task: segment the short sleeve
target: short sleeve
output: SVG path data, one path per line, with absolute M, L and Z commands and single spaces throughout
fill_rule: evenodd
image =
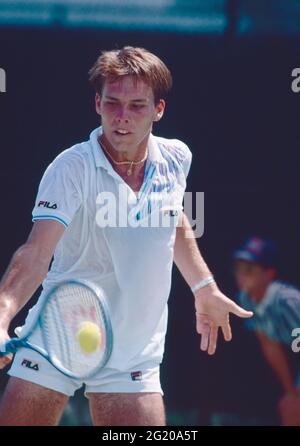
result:
M 185 155 L 186 155 L 183 161 L 183 163 L 182 165 L 185 176 L 185 178 L 187 178 L 189 173 L 192 161 L 192 153 L 188 147 L 188 146 L 184 144 L 185 148 Z
M 34 207 L 32 213 L 32 221 L 43 219 L 53 219 L 59 221 L 66 227 L 70 224 L 75 214 L 81 205 L 83 196 L 81 179 L 82 177 L 82 167 L 76 158 L 71 156 L 62 155 L 57 158 L 49 165 L 44 174 L 40 183 Z
M 183 171 L 185 178 L 186 179 L 187 179 L 191 165 L 192 159 L 192 153 L 188 146 L 182 141 L 177 139 L 173 140 L 171 140 L 172 142 L 172 146 L 173 154 L 175 157 L 178 163 L 181 167 Z

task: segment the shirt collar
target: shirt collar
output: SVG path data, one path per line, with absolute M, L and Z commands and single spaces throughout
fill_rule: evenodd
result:
M 110 170 L 112 167 L 110 163 L 104 153 L 97 139 L 101 136 L 102 132 L 102 127 L 98 127 L 91 132 L 90 137 L 90 141 L 92 148 L 92 150 L 96 167 L 102 167 L 106 169 L 106 170 Z
M 90 141 L 92 148 L 95 163 L 97 167 L 102 167 L 107 170 L 113 170 L 111 163 L 109 162 L 100 145 L 98 139 L 102 133 L 102 125 L 92 131 L 90 135 Z M 156 140 L 152 133 L 151 133 L 149 137 L 148 152 L 148 159 L 151 163 L 156 164 L 163 161 L 162 155 Z

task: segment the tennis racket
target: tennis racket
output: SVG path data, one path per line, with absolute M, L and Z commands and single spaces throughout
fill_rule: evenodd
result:
M 68 377 L 79 379 L 85 379 L 94 375 L 105 366 L 111 355 L 113 344 L 113 334 L 105 296 L 103 290 L 92 285 L 85 281 L 73 281 L 64 282 L 53 288 L 48 292 L 43 294 L 39 303 L 40 308 L 31 324 L 22 337 L 11 339 L 0 346 L 0 356 L 10 353 L 15 353 L 19 348 L 24 347 L 31 349 L 39 353 L 46 359 L 58 370 Z M 79 328 L 87 323 L 100 333 L 98 346 L 91 352 L 84 351 L 78 337 Z M 31 343 L 28 339 L 40 325 L 45 349 Z

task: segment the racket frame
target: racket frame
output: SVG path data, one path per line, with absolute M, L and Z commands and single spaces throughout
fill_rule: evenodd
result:
M 20 338 L 16 337 L 12 338 L 8 341 L 0 345 L 0 357 L 11 353 L 15 353 L 20 347 L 28 348 L 38 353 L 51 363 L 56 369 L 65 375 L 73 379 L 86 379 L 93 376 L 106 365 L 111 355 L 113 347 L 113 333 L 108 308 L 105 297 L 99 288 L 85 280 L 70 279 L 59 283 L 51 288 L 49 291 L 42 294 L 38 303 L 40 307 L 36 313 L 30 326 L 25 330 L 25 334 Z M 97 367 L 91 372 L 84 375 L 77 375 L 67 369 L 47 353 L 45 349 L 29 342 L 28 339 L 35 329 L 39 326 L 41 327 L 42 336 L 44 344 L 47 345 L 47 342 L 45 338 L 45 330 L 43 330 L 43 322 L 42 313 L 52 295 L 61 287 L 65 285 L 73 285 L 82 285 L 90 289 L 97 297 L 100 305 L 105 327 L 105 337 L 106 339 L 105 352 L 102 359 Z

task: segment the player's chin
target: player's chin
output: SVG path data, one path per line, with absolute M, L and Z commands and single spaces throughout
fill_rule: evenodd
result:
M 125 152 L 127 154 L 131 152 L 131 151 L 139 146 L 137 142 L 135 140 L 131 140 L 131 141 L 122 142 L 118 144 L 118 143 L 114 145 L 115 150 L 119 152 L 119 153 L 123 153 Z
M 135 139 L 133 134 L 119 135 L 117 135 L 113 134 L 111 138 L 111 142 L 113 146 L 116 150 L 126 150 L 126 148 L 135 144 Z

